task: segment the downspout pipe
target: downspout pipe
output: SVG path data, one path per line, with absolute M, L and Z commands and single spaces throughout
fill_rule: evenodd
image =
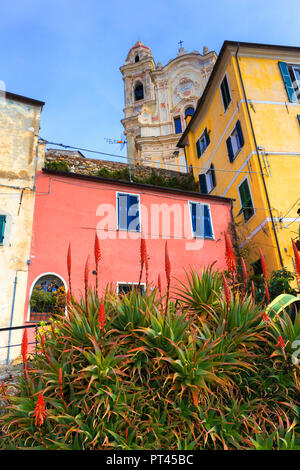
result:
M 235 54 L 235 58 L 237 66 L 243 92 L 244 99 L 246 104 L 247 112 L 249 119 L 257 156 L 259 164 L 261 174 L 269 211 L 273 230 L 274 232 L 276 244 L 280 262 L 282 268 L 283 270 L 284 266 L 277 234 L 274 220 L 271 207 L 270 201 L 266 184 L 261 161 L 257 143 L 253 125 L 250 112 L 247 98 L 243 80 L 238 60 L 238 54 L 240 47 L 239 43 Z
M 13 296 L 11 313 L 10 324 L 10 328 L 12 327 L 13 321 L 14 310 L 15 302 L 16 291 L 17 283 L 17 273 L 16 271 L 14 283 L 14 287 Z M 7 354 L 6 365 L 9 365 L 10 353 L 11 334 L 12 329 L 9 330 L 8 345 L 8 350 Z

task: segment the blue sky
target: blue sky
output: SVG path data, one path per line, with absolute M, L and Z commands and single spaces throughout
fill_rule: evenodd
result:
M 192 0 L 188 2 L 175 0 L 127 1 L 112 0 L 104 2 L 100 0 L 12 0 L 1 4 L 0 51 L 0 80 L 4 81 L 8 91 L 47 102 L 42 114 L 40 135 L 48 140 L 81 147 L 86 147 L 106 152 L 120 154 L 120 147 L 107 144 L 104 137 L 119 138 L 122 131 L 120 120 L 124 113 L 123 82 L 119 68 L 124 62 L 130 48 L 138 39 L 150 47 L 155 61 L 164 63 L 176 56 L 179 40 L 184 40 L 184 46 L 188 51 L 197 50 L 201 53 L 204 44 L 218 53 L 225 39 L 276 44 L 300 46 L 300 1 L 264 0 Z M 121 154 L 125 155 L 125 148 Z

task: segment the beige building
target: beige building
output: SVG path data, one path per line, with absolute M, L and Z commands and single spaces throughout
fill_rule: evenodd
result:
M 124 65 L 120 68 L 124 83 L 124 95 L 125 103 L 123 124 L 127 141 L 127 158 L 133 163 L 139 163 L 145 165 L 179 171 L 187 171 L 184 151 L 175 147 L 186 126 L 185 119 L 186 115 L 193 113 L 200 95 L 201 96 L 217 58 L 216 53 L 204 47 L 202 55 L 197 51 L 188 53 L 182 46 L 179 50 L 177 56 L 164 66 L 159 62 L 155 64 L 150 48 L 138 41 L 130 50 Z
M 27 275 L 29 263 L 35 191 L 35 177 L 38 160 L 38 140 L 40 116 L 44 103 L 7 92 L 2 92 L 0 98 L 0 328 L 23 325 L 24 316 L 24 308 L 27 283 Z M 0 331 L 0 364 L 13 359 L 20 353 L 20 347 L 11 347 L 8 354 L 7 344 L 17 344 L 21 342 L 22 330 L 17 330 L 10 335 L 6 332 Z M 41 160 L 38 166 L 42 166 Z

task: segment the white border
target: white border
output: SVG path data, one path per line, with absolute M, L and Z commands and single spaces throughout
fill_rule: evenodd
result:
M 256 211 L 253 197 L 251 187 L 248 176 L 247 174 L 243 179 L 237 186 L 237 190 L 239 198 L 239 200 L 241 208 L 242 210 L 242 203 L 239 188 L 243 183 L 246 179 L 247 181 L 250 193 L 251 199 L 253 206 L 253 214 L 246 222 L 245 220 L 243 211 L 240 215 L 243 215 L 244 224 L 246 225 L 256 214 Z M 237 217 L 236 215 L 235 217 Z
M 116 191 L 116 216 L 117 226 L 116 231 L 120 231 L 134 233 L 141 233 L 142 231 L 141 209 L 140 202 L 140 194 L 128 192 L 124 192 Z M 120 229 L 119 226 L 119 221 L 118 202 L 118 194 L 129 195 L 137 196 L 138 197 L 139 213 L 139 222 L 140 230 L 136 230 Z
M 36 283 L 41 277 L 51 275 L 58 277 L 63 283 L 66 291 L 67 293 L 68 289 L 67 284 L 63 277 L 56 273 L 52 272 L 45 272 L 36 277 L 35 279 L 31 285 L 28 297 L 28 303 L 27 322 L 33 323 L 34 322 L 30 320 L 30 300 L 32 293 L 34 287 Z
M 212 216 L 211 212 L 210 205 L 209 203 L 205 203 L 198 201 L 192 200 L 188 200 L 189 209 L 189 213 L 191 230 L 192 237 L 196 239 L 211 240 L 215 240 L 214 227 L 213 228 Z M 191 208 L 190 204 L 193 203 L 194 203 L 208 206 L 210 218 L 211 225 L 212 231 L 212 237 L 205 237 L 203 233 L 203 236 L 195 235 L 193 231 L 192 218 Z

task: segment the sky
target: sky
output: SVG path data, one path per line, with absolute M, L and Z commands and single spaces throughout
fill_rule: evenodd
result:
M 122 152 L 119 146 L 108 144 L 104 138 L 119 139 L 123 130 L 121 122 L 124 104 L 123 82 L 119 67 L 124 64 L 128 52 L 138 39 L 151 48 L 155 62 L 160 61 L 164 65 L 177 55 L 179 40 L 184 41 L 183 46 L 189 52 L 196 50 L 202 53 L 203 45 L 219 53 L 224 40 L 234 40 L 272 44 L 300 46 L 300 0 L 205 0 L 152 0 L 148 2 L 133 0 L 83 0 L 11 0 L 1 4 L 0 19 L 0 82 L 4 82 L 7 91 L 46 102 L 42 113 L 40 136 L 51 141 L 125 156 L 125 148 Z M 85 153 L 88 158 L 94 155 Z

